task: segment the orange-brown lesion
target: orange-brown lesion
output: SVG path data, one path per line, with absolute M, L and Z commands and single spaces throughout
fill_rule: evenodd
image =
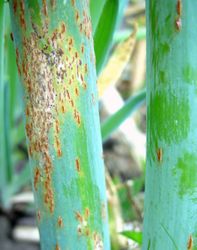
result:
M 61 216 L 59 216 L 57 222 L 59 228 L 62 228 L 63 226 L 63 220 Z
M 34 171 L 34 188 L 37 192 L 38 188 L 39 187 L 37 187 L 40 180 L 41 174 L 40 170 L 37 166 Z
M 187 243 L 187 250 L 192 250 L 193 248 L 193 240 L 192 235 L 190 235 Z
M 76 168 L 77 172 L 80 172 L 81 169 L 79 159 L 80 158 L 76 158 L 75 163 Z

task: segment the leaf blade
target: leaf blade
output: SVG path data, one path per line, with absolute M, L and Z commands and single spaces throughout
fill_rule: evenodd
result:
M 140 106 L 142 105 L 145 100 L 146 94 L 146 90 L 143 90 L 134 96 L 130 97 L 122 108 L 121 108 L 114 114 L 105 121 L 102 123 L 101 128 L 102 140 L 105 141 L 111 134 L 115 129 L 119 127 L 122 122 L 133 112 Z

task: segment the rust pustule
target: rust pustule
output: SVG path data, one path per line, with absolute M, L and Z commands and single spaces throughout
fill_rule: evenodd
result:
M 90 235 L 90 229 L 89 228 L 85 228 L 85 236 L 89 237 Z
M 162 162 L 163 154 L 163 150 L 160 148 L 158 148 L 157 153 L 157 158 L 158 162 Z
M 59 121 L 57 119 L 55 122 L 55 127 L 57 135 L 60 131 Z
M 75 0 L 71 0 L 72 5 L 74 8 L 75 4 Z
M 187 243 L 187 250 L 192 250 L 193 248 L 193 240 L 192 235 L 190 235 Z
M 61 25 L 61 34 L 64 34 L 66 31 L 66 26 L 64 22 L 62 22 Z
M 64 104 L 62 104 L 61 109 L 62 113 L 65 113 L 66 112 L 66 108 L 65 108 Z
M 41 211 L 39 209 L 37 213 L 37 219 L 39 223 L 41 219 Z
M 175 22 L 175 26 L 177 31 L 180 31 L 182 27 L 182 22 L 181 18 L 182 12 L 182 1 L 181 0 L 177 0 L 176 10 L 178 15 L 176 18 Z
M 175 26 L 177 31 L 180 31 L 182 26 L 182 22 L 180 17 L 177 17 L 175 21 Z
M 62 157 L 62 151 L 59 147 L 57 151 L 57 156 L 60 157 Z
M 51 8 L 54 9 L 55 9 L 56 4 L 56 0 L 50 0 Z
M 82 229 L 81 225 L 78 225 L 77 230 L 78 233 L 81 237 L 82 233 Z
M 84 51 L 84 45 L 82 43 L 81 48 L 81 52 L 83 55 Z
M 25 15 L 25 11 L 24 0 L 22 0 L 19 2 L 20 10 L 20 14 L 19 19 L 21 27 L 26 30 L 26 26 Z
M 88 219 L 90 215 L 90 211 L 89 208 L 85 208 L 85 219 Z
M 178 0 L 177 3 L 176 7 L 177 11 L 177 13 L 180 17 L 182 13 L 182 4 L 181 0 Z
M 18 1 L 17 3 L 18 0 L 13 0 L 13 7 L 14 13 L 16 13 L 18 5 Z
M 78 157 L 75 161 L 76 168 L 77 172 L 80 172 L 80 165 Z
M 85 73 L 87 74 L 88 70 L 88 65 L 86 63 L 84 66 Z
M 21 12 L 24 14 L 25 9 L 24 6 L 24 0 L 20 0 L 19 3 Z
M 44 15 L 44 16 L 48 16 L 48 13 L 46 0 L 42 0 L 42 3 L 43 7 L 42 11 Z
M 76 23 L 79 19 L 79 13 L 80 12 L 76 11 L 75 15 Z
M 36 166 L 34 173 L 34 188 L 37 192 L 37 186 L 40 179 L 41 173 L 40 174 L 40 169 L 37 167 Z
M 58 245 L 60 244 L 56 244 L 55 249 L 56 250 L 61 250 L 60 246 Z
M 81 212 L 75 212 L 75 217 L 81 224 L 83 221 L 83 216 L 79 213 Z
M 59 228 L 62 228 L 63 226 L 63 220 L 61 216 L 59 216 L 58 219 L 57 223 Z
M 21 71 L 19 61 L 19 51 L 17 47 L 16 49 L 16 62 L 19 75 L 21 75 Z
M 76 96 L 79 96 L 79 90 L 76 86 L 75 91 Z

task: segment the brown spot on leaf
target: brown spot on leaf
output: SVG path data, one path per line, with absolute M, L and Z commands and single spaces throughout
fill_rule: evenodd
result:
M 62 157 L 62 151 L 59 147 L 57 151 L 57 156 L 60 157 Z
M 85 219 L 88 219 L 90 215 L 90 211 L 89 208 L 85 208 Z
M 84 45 L 81 45 L 81 52 L 83 55 L 84 51 Z
M 36 166 L 34 173 L 34 188 L 37 192 L 37 186 L 40 179 L 41 173 L 40 174 L 40 169 L 37 167 Z
M 85 228 L 85 234 L 88 238 L 90 235 L 90 229 L 89 228 Z
M 79 12 L 77 10 L 75 15 L 76 23 L 79 19 Z
M 56 5 L 56 0 L 50 0 L 51 8 L 54 9 Z
M 62 228 L 63 226 L 63 220 L 61 216 L 58 217 L 58 222 L 57 222 L 59 227 Z
M 64 34 L 66 31 L 66 26 L 64 22 L 62 22 L 61 25 L 61 34 Z
M 76 96 L 79 96 L 79 90 L 76 86 L 75 91 Z
M 16 13 L 18 5 L 18 1 L 17 3 L 18 0 L 13 0 L 13 7 L 14 13 Z
M 81 235 L 82 235 L 82 229 L 81 225 L 78 225 L 77 230 L 78 234 Z
M 80 165 L 78 157 L 75 161 L 76 169 L 79 173 L 80 171 Z
M 47 7 L 46 0 L 42 0 L 42 3 L 43 7 L 42 11 L 44 15 L 44 16 L 48 16 L 48 12 Z
M 160 147 L 157 151 L 157 158 L 158 162 L 161 162 L 163 157 L 163 151 Z
M 56 250 L 61 250 L 60 246 L 58 245 L 60 244 L 56 244 L 55 249 Z
M 75 212 L 75 217 L 81 224 L 83 222 L 83 218 L 81 214 L 79 212 Z
M 39 209 L 37 213 L 37 219 L 39 223 L 41 219 L 41 211 Z
M 72 6 L 75 6 L 75 0 L 71 0 Z
M 182 4 L 181 0 L 178 0 L 177 3 L 176 7 L 177 11 L 177 15 L 178 13 L 179 17 L 182 13 Z
M 178 32 L 179 31 L 180 31 L 182 26 L 182 22 L 180 16 L 176 18 L 175 22 L 175 26 Z
M 187 243 L 187 250 L 192 250 L 193 246 L 193 240 L 192 235 L 190 235 Z

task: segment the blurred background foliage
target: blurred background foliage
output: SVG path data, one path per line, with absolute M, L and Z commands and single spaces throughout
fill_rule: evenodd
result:
M 91 0 L 90 3 L 96 59 L 96 65 L 98 80 L 99 102 L 104 153 L 104 157 L 106 168 L 106 177 L 112 250 L 127 249 L 140 249 L 142 238 L 141 232 L 142 228 L 144 189 L 145 138 L 145 69 L 146 45 L 145 38 L 146 34 L 145 27 L 145 5 L 144 0 Z M 17 71 L 13 41 L 13 37 L 10 25 L 9 7 L 7 1 L 1 1 L 0 7 L 0 112 L 0 222 L 4 230 L 0 234 L 3 249 L 39 249 L 39 236 L 36 228 L 30 180 L 30 170 L 28 166 L 28 158 L 25 137 L 23 106 L 23 92 Z

